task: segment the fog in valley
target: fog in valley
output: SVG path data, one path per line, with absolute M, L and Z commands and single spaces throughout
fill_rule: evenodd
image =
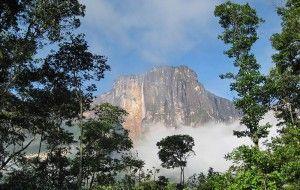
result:
M 213 167 L 216 171 L 225 171 L 231 164 L 231 162 L 226 160 L 224 156 L 238 146 L 244 144 L 250 146 L 251 142 L 249 138 L 238 138 L 233 135 L 233 130 L 242 130 L 244 126 L 240 126 L 239 121 L 237 121 L 229 124 L 219 123 L 208 123 L 202 126 L 194 127 L 183 126 L 177 129 L 165 127 L 159 124 L 147 127 L 146 131 L 141 139 L 135 144 L 135 149 L 138 153 L 139 158 L 145 161 L 145 168 L 152 169 L 152 167 L 159 168 L 161 172 L 157 175 L 165 175 L 169 177 L 175 177 L 179 176 L 180 169 L 165 169 L 160 166 L 161 163 L 158 157 L 158 148 L 156 147 L 156 143 L 166 136 L 177 134 L 186 134 L 194 137 L 195 145 L 193 149 L 195 151 L 195 155 L 188 159 L 187 166 L 185 170 L 186 177 L 202 172 L 206 173 L 209 167 Z M 276 127 L 277 120 L 272 113 L 268 113 L 262 121 L 263 124 L 268 122 L 273 126 L 270 130 L 270 134 L 268 138 L 263 141 L 269 140 L 276 135 L 278 127 Z M 261 146 L 264 146 L 262 141 Z

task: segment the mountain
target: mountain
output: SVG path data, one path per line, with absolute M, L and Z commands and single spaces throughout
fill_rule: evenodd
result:
M 231 101 L 217 96 L 206 90 L 201 83 L 198 82 L 196 73 L 192 70 L 185 66 L 174 67 L 166 66 L 162 66 L 154 69 L 144 74 L 140 75 L 122 76 L 114 83 L 112 90 L 107 93 L 100 95 L 95 101 L 96 104 L 107 102 L 121 107 L 126 110 L 129 114 L 125 120 L 124 127 L 130 131 L 130 136 L 134 139 L 138 138 L 143 131 L 143 128 L 148 125 L 159 123 L 169 127 L 177 127 L 182 125 L 187 126 L 200 126 L 205 123 L 210 121 L 221 122 L 229 122 L 239 118 L 240 114 L 234 107 Z

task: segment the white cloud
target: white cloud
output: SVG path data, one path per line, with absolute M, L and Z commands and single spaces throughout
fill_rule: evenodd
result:
M 137 52 L 139 56 L 150 62 L 164 62 L 167 57 L 177 53 L 183 53 L 194 47 L 197 43 L 201 43 L 201 37 L 209 35 L 209 24 L 213 16 L 213 11 L 216 1 L 196 0 L 133 0 L 116 1 L 108 0 L 90 0 L 85 2 L 87 6 L 87 11 L 84 24 L 87 24 L 90 30 L 99 35 L 99 39 L 103 41 L 108 41 L 108 44 L 120 46 L 128 51 L 133 51 Z
M 251 144 L 251 140 L 248 138 L 238 138 L 233 135 L 233 130 L 241 130 L 244 128 L 240 126 L 239 121 L 235 122 L 230 124 L 218 123 L 208 123 L 202 126 L 196 127 L 191 127 L 183 126 L 179 129 L 169 128 L 159 125 L 149 126 L 148 130 L 141 139 L 135 146 L 140 158 L 146 162 L 145 168 L 151 168 L 153 167 L 161 169 L 160 175 L 164 175 L 178 179 L 179 173 L 179 169 L 165 169 L 160 166 L 161 162 L 157 156 L 158 149 L 156 146 L 156 142 L 167 136 L 177 134 L 187 134 L 193 137 L 195 142 L 195 146 L 193 149 L 197 154 L 189 159 L 185 170 L 186 174 L 186 178 L 196 173 L 207 172 L 208 168 L 212 167 L 217 171 L 226 171 L 232 163 L 225 160 L 224 156 L 232 151 L 236 147 L 243 144 Z M 268 140 L 277 135 L 277 131 L 278 127 L 276 125 L 278 121 L 272 112 L 266 114 L 264 118 L 261 122 L 261 124 L 269 123 L 273 126 L 271 127 L 269 137 L 261 142 L 260 147 L 265 148 L 262 142 Z
M 139 157 L 146 162 L 145 168 L 152 168 L 152 166 L 160 169 L 161 171 L 160 175 L 164 175 L 171 177 L 178 178 L 179 174 L 179 169 L 165 169 L 160 166 L 161 162 L 158 157 L 157 153 L 158 149 L 156 146 L 156 142 L 160 141 L 164 137 L 176 134 L 185 134 L 189 135 L 193 137 L 195 142 L 195 146 L 193 149 L 196 155 L 188 159 L 188 164 L 185 170 L 186 176 L 188 177 L 196 173 L 205 172 L 211 167 L 218 171 L 224 171 L 230 166 L 230 162 L 226 161 L 224 158 L 225 154 L 229 153 L 236 147 L 241 144 L 248 144 L 251 142 L 245 138 L 244 139 L 236 138 L 233 134 L 233 130 L 237 130 L 239 127 L 238 121 L 230 125 L 227 125 L 219 123 L 210 123 L 203 126 L 195 127 L 197 128 L 192 127 L 184 126 L 178 129 L 169 128 L 161 126 L 151 126 L 150 130 L 147 132 L 143 138 L 135 147 L 139 154 Z

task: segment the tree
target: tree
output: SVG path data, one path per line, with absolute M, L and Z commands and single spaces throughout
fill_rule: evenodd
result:
M 62 148 L 66 148 L 74 141 L 73 136 L 61 127 L 77 119 L 82 120 L 84 111 L 88 109 L 92 98 L 92 92 L 96 90 L 94 82 L 104 77 L 104 72 L 109 69 L 105 57 L 91 53 L 83 35 L 74 35 L 74 30 L 80 26 L 79 17 L 84 16 L 85 7 L 76 0 L 49 1 L 39 0 L 3 0 L 0 6 L 0 90 L 0 171 L 9 170 L 11 165 L 17 164 L 18 160 L 22 159 L 27 150 L 33 142 L 40 138 L 39 149 L 40 153 L 42 143 L 46 143 L 49 155 L 54 155 Z M 79 174 L 78 181 L 79 189 L 82 181 Z M 49 46 L 52 50 L 49 54 Z M 92 85 L 86 86 L 87 82 Z
M 50 85 L 45 85 L 44 80 L 48 80 L 45 76 L 39 74 L 43 64 L 42 60 L 37 59 L 39 53 L 43 51 L 45 46 L 50 44 L 54 46 L 59 43 L 68 36 L 75 29 L 80 26 L 79 17 L 84 15 L 84 6 L 77 1 L 50 1 L 34 0 L 30 1 L 24 0 L 3 0 L 0 6 L 0 16 L 1 20 L 0 29 L 0 104 L 0 168 L 1 172 L 8 169 L 8 165 L 22 156 L 26 150 L 46 128 L 48 132 L 55 128 L 62 118 L 69 118 L 73 116 L 74 109 L 69 109 L 68 105 L 72 99 L 71 93 L 62 88 L 46 88 Z
M 222 189 L 227 189 L 227 188 L 230 183 L 232 179 L 231 174 L 226 172 L 225 174 L 220 173 L 215 171 L 214 170 L 213 168 L 209 168 L 207 175 L 201 172 L 201 173 L 197 175 L 195 174 L 189 178 L 187 183 L 188 187 L 192 189 L 203 190 Z
M 78 186 L 81 186 L 82 176 L 82 157 L 83 159 L 82 140 L 83 130 L 82 126 L 83 112 L 88 110 L 93 98 L 92 92 L 96 90 L 96 85 L 92 82 L 102 79 L 105 71 L 111 69 L 106 63 L 106 58 L 99 55 L 95 55 L 88 51 L 88 47 L 83 35 L 80 35 L 75 37 L 71 37 L 70 42 L 64 42 L 59 46 L 59 50 L 55 53 L 50 55 L 45 59 L 45 63 L 41 71 L 45 75 L 52 79 L 54 84 L 59 86 L 62 85 L 69 91 L 73 94 L 75 102 L 73 106 L 78 108 L 78 113 L 77 117 L 79 121 L 80 132 L 79 141 L 79 146 L 80 158 L 78 178 Z M 50 77 L 54 76 L 59 76 L 53 79 Z M 90 83 L 92 85 L 87 86 L 86 83 Z
M 158 179 L 156 183 L 158 187 L 158 189 L 163 189 L 168 185 L 169 181 L 169 179 L 164 176 L 158 176 Z
M 278 52 L 273 56 L 273 60 L 276 64 L 267 77 L 262 80 L 258 80 L 258 76 L 263 77 L 257 74 L 260 67 L 256 66 L 257 72 L 250 72 L 250 68 L 255 69 L 254 65 L 239 59 L 242 57 L 238 52 L 238 56 L 228 53 L 237 60 L 235 62 L 240 69 L 238 75 L 229 74 L 225 75 L 235 80 L 231 87 L 238 92 L 238 95 L 243 95 L 236 104 L 245 114 L 241 121 L 251 130 L 248 125 L 244 121 L 245 115 L 249 118 L 254 118 L 253 124 L 257 124 L 259 118 L 265 110 L 273 109 L 277 117 L 282 120 L 281 124 L 283 128 L 280 131 L 280 136 L 274 138 L 267 145 L 266 150 L 260 150 L 258 147 L 240 146 L 227 156 L 234 162 L 234 166 L 227 172 L 232 175 L 228 184 L 227 182 L 227 189 L 299 189 L 299 138 L 299 115 L 297 109 L 299 109 L 299 72 L 299 62 L 298 58 L 299 50 L 297 43 L 299 40 L 299 18 L 299 5 L 298 1 L 286 1 L 286 6 L 278 9 L 278 13 L 282 16 L 283 20 L 282 25 L 283 29 L 281 33 L 273 35 L 271 39 L 274 47 Z M 256 39 L 256 34 L 255 30 L 259 23 L 254 10 L 247 5 L 239 5 L 228 2 L 217 7 L 215 12 L 216 16 L 220 16 L 220 23 L 225 29 L 225 33 L 220 37 L 227 43 L 232 43 L 233 45 L 229 51 L 233 50 L 238 45 L 248 41 L 250 46 L 245 46 L 249 50 L 242 51 L 242 55 L 250 50 L 251 45 Z M 254 133 L 244 133 L 248 136 L 257 133 L 256 137 L 263 137 L 267 132 L 263 126 L 259 126 L 255 128 Z M 248 34 L 240 38 L 236 31 L 243 30 L 247 27 L 243 34 Z M 240 80 L 247 72 L 249 75 L 249 81 Z M 253 109 L 250 99 L 257 103 L 257 108 L 263 109 Z M 240 88 L 243 84 L 248 90 L 241 93 Z M 246 68 L 241 67 L 246 63 L 250 67 Z M 236 52 L 244 49 L 240 48 L 236 48 Z M 233 22 L 237 17 L 239 22 Z M 234 23 L 239 25 L 234 28 Z M 249 12 L 255 14 L 250 16 Z M 261 136 L 258 132 L 263 132 Z M 234 16 L 238 13 L 239 17 Z M 253 38 L 252 43 L 251 41 L 251 35 Z M 244 112 L 247 107 L 248 111 Z
M 143 179 L 145 179 L 149 180 L 150 178 L 150 174 L 144 174 L 146 173 L 142 170 L 145 164 L 145 162 L 144 161 L 139 159 L 137 155 L 132 154 L 132 152 L 129 152 L 129 153 L 122 155 L 122 162 L 125 173 L 125 174 L 122 180 L 122 183 L 125 189 L 132 189 L 135 185 L 136 182 L 140 183 Z
M 193 148 L 194 144 L 194 140 L 191 136 L 187 135 L 175 135 L 171 136 L 168 136 L 155 144 L 158 146 L 159 150 L 158 155 L 160 159 L 162 162 L 162 166 L 166 168 L 171 168 L 180 167 L 181 172 L 180 175 L 180 184 L 184 185 L 184 167 L 186 167 L 187 161 L 188 158 L 194 154 L 195 154 L 192 148 Z
M 128 136 L 128 132 L 122 126 L 124 118 L 127 114 L 126 111 L 116 106 L 113 106 L 107 103 L 104 103 L 93 108 L 93 115 L 82 123 L 83 135 L 82 141 L 83 145 L 83 173 L 84 181 L 89 182 L 85 185 L 91 188 L 95 185 L 104 185 L 113 184 L 115 175 L 117 174 L 125 168 L 123 160 L 126 152 L 128 152 L 132 147 L 132 141 Z
M 271 99 L 270 106 L 274 111 L 277 117 L 281 122 L 282 129 L 280 131 L 280 135 L 273 139 L 269 145 L 272 155 L 274 165 L 281 166 L 277 168 L 277 175 L 281 177 L 277 184 L 279 188 L 292 189 L 300 189 L 300 175 L 299 171 L 300 147 L 300 132 L 299 128 L 300 120 L 299 116 L 300 102 L 300 74 L 300 30 L 299 26 L 300 10 L 300 5 L 299 1 L 293 0 L 287 0 L 284 6 L 277 9 L 278 16 L 281 16 L 282 20 L 281 24 L 282 28 L 281 32 L 272 35 L 271 40 L 273 48 L 278 51 L 271 57 L 275 65 L 270 72 L 267 78 L 267 83 L 264 88 Z
M 243 131 L 235 131 L 234 134 L 238 137 L 243 137 L 245 136 L 250 137 L 255 146 L 259 148 L 259 140 L 262 138 L 267 136 L 268 132 L 269 124 L 264 125 L 260 125 L 259 122 L 268 110 L 268 108 L 264 103 L 264 99 L 261 94 L 263 94 L 261 89 L 265 79 L 261 74 L 259 70 L 260 66 L 257 62 L 254 56 L 250 51 L 253 44 L 258 38 L 256 30 L 262 21 L 263 20 L 256 15 L 256 11 L 247 4 L 242 5 L 233 3 L 228 1 L 215 7 L 215 16 L 220 18 L 219 23 L 224 30 L 223 34 L 219 35 L 219 39 L 223 40 L 225 44 L 230 44 L 231 46 L 225 53 L 230 58 L 234 58 L 234 66 L 238 68 L 238 72 L 236 74 L 232 73 L 226 73 L 225 75 L 221 75 L 221 78 L 234 79 L 230 86 L 232 90 L 236 91 L 238 98 L 234 100 L 234 105 L 244 113 L 241 119 L 241 124 L 245 125 L 247 129 Z
M 37 159 L 37 157 L 23 158 L 20 162 L 22 163 L 21 168 L 13 171 L 5 176 L 5 182 L 2 187 L 4 189 L 35 189 L 39 190 L 48 189 L 76 189 L 76 184 L 75 179 L 72 177 L 70 169 L 70 160 L 67 156 L 67 149 L 60 149 L 46 155 L 46 153 L 42 159 Z
M 267 78 L 268 83 L 265 87 L 269 95 L 272 100 L 271 106 L 275 112 L 278 118 L 283 120 L 287 123 L 298 124 L 299 120 L 300 91 L 299 82 L 300 84 L 300 39 L 299 35 L 300 31 L 299 26 L 299 20 L 300 12 L 299 14 L 300 5 L 298 1 L 292 0 L 286 0 L 286 6 L 277 8 L 277 12 L 282 19 L 282 31 L 271 36 L 271 40 L 273 48 L 278 51 L 272 56 L 273 63 L 274 61 L 275 66 L 271 71 Z

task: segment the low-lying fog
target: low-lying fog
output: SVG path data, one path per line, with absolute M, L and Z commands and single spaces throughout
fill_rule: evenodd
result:
M 177 134 L 187 134 L 193 137 L 195 142 L 194 150 L 196 155 L 189 159 L 185 172 L 185 176 L 192 176 L 194 173 L 207 172 L 208 168 L 212 167 L 217 171 L 225 171 L 231 164 L 230 162 L 225 160 L 224 156 L 238 146 L 244 144 L 251 144 L 250 138 L 238 138 L 233 135 L 233 130 L 241 130 L 243 126 L 240 126 L 239 121 L 235 122 L 230 124 L 214 123 L 210 123 L 197 127 L 191 127 L 183 126 L 177 129 L 164 127 L 161 125 L 150 126 L 139 142 L 136 143 L 135 148 L 138 153 L 139 157 L 145 161 L 145 167 L 150 169 L 153 167 L 161 169 L 159 175 L 165 175 L 170 177 L 179 176 L 179 169 L 163 169 L 160 165 L 161 163 L 157 155 L 158 149 L 155 144 L 166 136 Z M 261 123 L 269 122 L 274 127 L 270 129 L 270 134 L 268 139 L 272 136 L 276 135 L 277 128 L 276 127 L 276 118 L 269 112 Z
M 177 134 L 187 134 L 193 137 L 195 142 L 194 150 L 196 155 L 188 159 L 188 163 L 185 172 L 185 176 L 188 177 L 196 173 L 202 172 L 206 173 L 209 167 L 213 167 L 217 171 L 225 171 L 231 164 L 230 162 L 225 160 L 224 156 L 238 146 L 244 144 L 251 144 L 250 138 L 238 138 L 233 135 L 233 130 L 241 130 L 243 126 L 240 126 L 239 121 L 237 121 L 230 124 L 214 123 L 210 123 L 197 127 L 193 127 L 183 126 L 177 129 L 165 127 L 161 125 L 155 125 L 147 127 L 147 131 L 140 140 L 136 143 L 134 148 L 140 158 L 145 161 L 145 169 L 160 168 L 160 173 L 155 176 L 164 175 L 175 179 L 179 177 L 179 169 L 165 169 L 160 166 L 161 162 L 158 157 L 158 148 L 156 147 L 156 143 L 166 136 Z M 273 126 L 270 130 L 270 134 L 268 139 L 276 135 L 277 127 L 276 128 L 277 120 L 270 112 L 261 123 L 265 123 L 269 122 Z M 28 152 L 32 153 L 36 153 L 38 149 L 38 141 L 35 141 L 32 145 Z M 75 135 L 78 136 L 78 130 L 72 129 Z M 74 150 L 76 146 L 72 146 Z

